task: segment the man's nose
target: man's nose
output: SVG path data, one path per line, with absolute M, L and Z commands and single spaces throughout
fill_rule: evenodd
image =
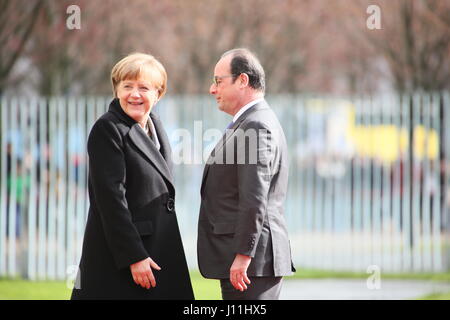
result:
M 217 88 L 215 84 L 211 84 L 209 92 L 214 95 L 217 91 Z

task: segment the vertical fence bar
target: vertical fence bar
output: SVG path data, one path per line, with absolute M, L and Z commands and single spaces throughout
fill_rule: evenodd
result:
M 10 160 L 10 170 L 8 187 L 9 199 L 7 216 L 8 220 L 8 275 L 15 277 L 16 275 L 16 242 L 17 238 L 16 234 L 17 194 L 16 195 L 17 187 L 17 154 L 19 150 L 20 141 L 21 137 L 18 133 L 17 124 L 18 113 L 17 98 L 12 98 L 10 104 L 10 119 L 11 129 L 9 133 L 10 135 Z
M 39 204 L 38 209 L 38 246 L 37 250 L 38 254 L 37 275 L 38 279 L 46 279 L 46 253 L 47 217 L 48 183 L 49 173 L 47 168 L 49 153 L 49 146 L 47 138 L 47 128 L 48 120 L 47 122 L 48 99 L 41 98 L 39 101 L 38 121 L 39 127 L 39 185 L 38 200 Z
M 315 234 L 315 216 L 314 193 L 314 178 L 313 157 L 312 152 L 314 151 L 310 149 L 311 133 L 312 122 L 311 119 L 311 112 L 309 108 L 305 97 L 302 97 L 303 108 L 305 113 L 305 133 L 303 147 L 304 145 L 304 170 L 306 170 L 305 179 L 306 196 L 305 203 L 308 221 L 308 230 L 306 234 L 306 242 L 310 244 L 306 254 L 308 263 L 305 265 L 309 267 L 314 266 L 315 258 L 315 249 L 316 243 L 313 238 Z
M 372 160 L 373 146 L 372 127 L 371 108 L 370 101 L 366 97 L 363 101 L 363 120 L 362 122 L 366 137 L 367 148 L 364 155 L 363 162 L 363 176 L 362 174 L 363 182 L 362 194 L 363 208 L 363 226 L 362 230 L 363 234 L 362 237 L 363 241 L 362 262 L 361 269 L 365 269 L 372 264 L 372 256 L 373 252 L 372 239 L 372 212 L 371 208 L 372 194 Z
M 382 223 L 381 216 L 381 207 L 382 199 L 381 195 L 382 171 L 381 167 L 382 155 L 381 151 L 383 147 L 380 143 L 385 143 L 379 139 L 378 135 L 381 129 L 382 131 L 381 122 L 382 106 L 380 100 L 374 97 L 371 100 L 372 127 L 371 125 L 372 154 L 372 175 L 371 202 L 372 218 L 371 222 L 372 226 L 372 245 L 373 251 L 371 264 L 373 264 L 383 268 L 383 264 L 381 252 L 381 234 L 382 230 L 381 227 Z
M 393 222 L 392 226 L 393 244 L 392 252 L 393 266 L 393 272 L 401 272 L 401 258 L 403 253 L 402 246 L 402 223 L 401 208 L 402 186 L 402 163 L 403 159 L 402 138 L 404 130 L 402 126 L 402 102 L 400 96 L 391 96 L 390 101 L 390 108 L 396 112 L 393 115 L 393 125 L 396 131 L 395 143 L 395 147 L 397 155 L 395 161 L 392 165 L 392 212 Z
M 57 241 L 56 245 L 57 251 L 57 279 L 64 279 L 65 275 L 66 237 L 65 235 L 66 231 L 66 219 L 67 209 L 66 205 L 67 193 L 67 124 L 66 112 L 67 106 L 67 98 L 60 98 L 58 101 L 58 106 L 57 127 L 56 131 L 57 135 L 57 164 L 58 172 L 56 181 L 57 189 L 57 209 L 56 213 L 57 219 Z
M 318 165 L 322 166 L 322 168 L 318 168 L 319 179 L 323 182 L 323 196 L 321 200 L 322 206 L 322 240 L 323 252 L 325 255 L 322 268 L 325 270 L 333 269 L 334 265 L 333 249 L 334 245 L 330 239 L 332 228 L 332 220 L 333 210 L 332 206 L 333 200 L 333 181 L 335 180 L 333 176 L 333 169 L 330 168 L 331 164 L 331 154 L 329 137 L 329 122 L 331 121 L 329 107 L 330 102 L 327 98 L 325 101 L 321 100 L 322 105 L 323 137 L 323 146 L 322 155 L 319 155 Z
M 411 109 L 410 104 L 412 103 L 410 96 L 404 95 L 402 97 L 402 106 L 403 110 L 402 114 L 402 124 L 404 129 L 407 134 L 407 148 L 404 155 L 404 164 L 402 174 L 402 183 L 403 187 L 402 206 L 403 238 L 403 251 L 404 255 L 402 261 L 402 269 L 409 272 L 412 268 L 412 247 L 413 245 L 411 219 L 411 190 L 410 186 L 411 182 L 411 169 L 410 171 L 413 147 L 412 136 L 413 127 L 410 118 Z
M 442 138 L 446 137 L 442 134 L 443 129 L 440 124 L 440 117 L 442 116 L 440 110 L 441 96 L 435 92 L 431 97 L 430 109 L 432 126 L 436 131 L 437 139 L 437 155 L 431 162 L 432 170 L 430 174 L 435 182 L 435 192 L 431 200 L 430 218 L 431 222 L 431 240 L 430 238 L 431 246 L 431 255 L 432 271 L 436 272 L 442 270 L 442 264 L 440 248 L 441 248 L 441 239 L 440 235 L 441 223 L 440 215 L 441 209 L 446 209 L 441 206 L 441 197 L 445 191 L 442 187 L 445 186 L 441 182 L 441 175 L 445 173 L 443 164 L 441 162 L 442 150 L 445 142 Z
M 75 255 L 76 259 L 75 263 L 78 264 L 78 258 L 81 257 L 82 244 L 84 231 L 84 226 L 86 211 L 85 213 L 86 192 L 87 182 L 86 178 L 87 166 L 87 131 L 86 114 L 89 107 L 89 99 L 83 98 L 77 101 L 76 108 L 76 124 L 80 131 L 80 140 L 82 143 L 82 152 L 79 156 L 80 162 L 76 175 L 77 184 L 76 185 L 76 202 L 75 233 Z
M 5 276 L 7 273 L 6 263 L 7 259 L 7 219 L 7 209 L 8 211 L 7 202 L 7 180 L 8 172 L 7 168 L 8 146 L 7 132 L 9 131 L 9 117 L 8 110 L 10 110 L 9 103 L 5 96 L 1 96 L 0 105 L 0 128 L 1 132 L 0 137 L 0 145 L 1 149 L 0 158 L 0 230 L 0 276 Z
M 431 198 L 435 187 L 430 167 L 432 154 L 431 153 L 432 141 L 430 140 L 435 128 L 432 127 L 431 118 L 431 111 L 430 94 L 425 94 L 421 96 L 423 100 L 422 109 L 422 115 L 423 119 L 422 124 L 424 130 L 424 134 L 422 164 L 423 164 L 422 171 L 422 198 L 423 196 L 421 212 L 422 210 L 422 236 L 423 234 L 422 243 L 423 253 L 422 257 L 423 261 L 422 265 L 425 272 L 431 270 L 431 220 L 430 207 L 432 202 Z
M 73 247 L 74 225 L 74 218 L 76 195 L 75 196 L 74 185 L 75 181 L 74 172 L 76 169 L 77 164 L 75 159 L 74 148 L 76 148 L 77 140 L 77 133 L 76 120 L 74 106 L 76 104 L 74 97 L 68 98 L 66 103 L 67 127 L 66 136 L 67 134 L 67 145 L 66 149 L 67 161 L 67 184 L 66 188 L 67 192 L 66 203 L 66 226 L 65 237 L 66 249 L 65 264 L 66 270 L 72 264 L 75 259 L 73 257 Z
M 55 192 L 57 185 L 57 162 L 57 153 L 56 128 L 57 102 L 58 98 L 52 97 L 49 102 L 49 110 L 47 118 L 49 119 L 48 127 L 49 143 L 49 184 L 48 207 L 47 253 L 47 277 L 50 279 L 56 279 L 56 259 L 55 255 L 56 253 L 56 210 L 57 201 Z
M 26 129 L 29 143 L 27 147 L 29 151 L 30 159 L 30 177 L 28 205 L 28 256 L 27 277 L 32 280 L 36 279 L 36 238 L 37 216 L 36 217 L 37 209 L 37 191 L 36 193 L 37 185 L 36 172 L 37 168 L 36 163 L 37 163 L 36 136 L 37 122 L 36 120 L 38 112 L 37 111 L 37 98 L 30 99 L 30 108 L 27 114 L 29 117 L 29 123 Z
M 308 139 L 309 167 L 310 174 L 311 202 L 312 216 L 313 220 L 312 223 L 311 236 L 313 243 L 311 266 L 321 266 L 321 260 L 318 252 L 320 252 L 320 237 L 319 239 L 320 231 L 320 214 L 318 188 L 319 190 L 319 183 L 317 178 L 316 163 L 316 151 L 312 147 L 312 141 L 316 142 L 317 138 L 314 136 L 317 134 L 316 129 L 320 124 L 318 124 L 316 112 L 311 106 L 311 99 L 309 96 L 307 102 L 309 115 L 308 120 L 308 134 L 307 141 Z
M 341 269 L 352 270 L 352 236 L 351 238 L 352 230 L 352 191 L 352 159 L 353 159 L 355 150 L 351 144 L 350 130 L 354 127 L 354 118 L 352 118 L 354 105 L 349 101 L 346 110 L 346 125 L 345 134 L 347 147 L 350 149 L 346 151 L 345 159 L 343 161 L 345 173 L 344 177 L 339 186 L 337 192 L 337 198 L 339 198 L 339 190 L 345 190 L 344 201 L 343 206 L 338 210 L 342 210 L 342 216 L 345 220 L 342 232 L 345 236 L 344 247 L 345 245 L 345 254 L 342 258 L 342 264 Z
M 356 229 L 356 223 L 357 211 L 355 198 L 356 180 L 356 170 L 355 165 L 358 158 L 358 143 L 356 139 L 357 134 L 358 120 L 355 98 L 353 95 L 350 100 L 349 121 L 348 137 L 351 142 L 352 153 L 348 160 L 349 180 L 348 184 L 349 192 L 349 206 L 348 211 L 349 217 L 348 242 L 349 256 L 348 260 L 349 264 L 348 270 L 355 271 L 355 250 L 354 248 L 355 244 L 354 237 Z
M 360 98 L 354 100 L 355 127 L 354 138 L 356 142 L 356 149 L 352 164 L 352 180 L 353 178 L 352 187 L 352 233 L 351 237 L 352 247 L 352 270 L 359 270 L 360 252 L 362 245 L 361 237 L 362 233 L 362 198 L 362 165 L 363 165 L 360 139 L 361 139 L 362 117 L 362 102 Z
M 320 155 L 315 155 L 316 161 L 314 165 L 315 188 L 316 212 L 317 218 L 316 223 L 317 221 L 316 227 L 318 231 L 318 242 L 317 240 L 318 248 L 318 252 L 323 252 L 327 250 L 327 246 L 324 245 L 326 240 L 325 215 L 325 203 L 326 199 L 325 186 L 325 179 L 319 174 L 318 169 L 318 164 L 317 160 L 320 160 Z M 321 104 L 319 107 L 318 114 L 319 115 L 318 120 L 320 123 L 320 143 L 322 147 L 321 153 L 325 145 L 324 138 L 326 134 L 326 125 L 322 108 Z M 320 260 L 319 267 L 324 270 L 327 266 L 328 260 L 329 257 L 323 258 L 323 256 L 317 255 L 316 258 L 319 262 Z
M 302 136 L 301 127 L 297 125 L 300 120 L 300 108 L 299 101 L 291 96 L 294 108 L 292 109 L 287 108 L 287 99 L 284 99 L 282 104 L 281 104 L 276 107 L 283 110 L 283 117 L 279 118 L 284 120 L 283 122 L 289 121 L 289 128 L 285 131 L 286 137 L 288 140 L 288 145 L 292 145 L 290 152 L 289 169 L 292 174 L 292 178 L 294 181 L 294 193 L 291 197 L 290 201 L 286 202 L 292 202 L 293 209 L 291 210 L 292 218 L 295 222 L 295 226 L 292 230 L 297 233 L 303 233 L 305 217 L 305 212 L 303 208 L 304 197 L 302 195 L 303 191 L 301 162 L 297 152 L 298 145 L 302 140 Z M 297 238 L 295 237 L 294 241 L 296 245 L 293 249 L 303 251 L 302 242 L 297 247 Z
M 301 191 L 300 196 L 300 209 L 302 217 L 302 221 L 301 232 L 298 234 L 293 234 L 296 240 L 298 250 L 300 250 L 304 253 L 303 256 L 297 255 L 298 263 L 303 266 L 308 265 L 309 256 L 308 243 L 308 237 L 307 232 L 310 230 L 309 223 L 310 212 L 308 212 L 307 199 L 307 173 L 305 169 L 305 161 L 306 157 L 305 152 L 305 146 L 307 130 L 306 125 L 306 112 L 303 99 L 298 95 L 294 95 L 293 97 L 296 107 L 296 116 L 299 122 L 297 128 L 298 128 L 294 150 L 289 152 L 296 154 L 295 155 L 294 159 L 296 159 L 300 173 L 299 186 Z
M 421 160 L 419 157 L 419 131 L 421 108 L 421 97 L 417 94 L 413 94 L 412 126 L 413 132 L 413 138 L 412 142 L 413 146 L 412 169 L 411 176 L 412 174 L 412 182 L 411 186 L 412 192 L 412 196 L 411 200 L 412 206 L 412 218 L 413 244 L 413 271 L 420 271 L 422 267 L 422 248 L 421 225 L 422 222 L 420 209 L 421 211 L 420 203 L 422 199 L 421 188 L 422 183 L 421 174 L 422 167 Z
M 399 144 L 400 143 L 401 129 L 398 124 L 398 120 L 400 112 L 400 108 L 393 94 L 388 94 L 387 109 L 390 110 L 386 120 L 393 133 L 392 140 L 392 148 L 393 156 L 390 160 L 387 166 L 387 170 L 385 178 L 386 183 L 388 186 L 388 196 L 389 200 L 385 207 L 385 215 L 388 222 L 385 222 L 385 227 L 389 234 L 388 247 L 386 247 L 386 254 L 389 265 L 389 272 L 399 272 L 399 269 L 396 257 L 400 254 L 398 238 L 399 230 L 399 203 L 397 200 L 396 194 L 398 187 L 398 165 L 401 154 Z
M 392 155 L 392 141 L 386 139 L 392 139 L 391 134 L 394 134 L 391 130 L 392 126 L 391 121 L 391 115 L 393 111 L 390 107 L 390 96 L 383 96 L 380 105 L 381 111 L 380 120 L 383 132 L 383 136 L 386 140 L 381 141 L 386 146 L 380 146 L 381 150 L 387 149 L 389 153 L 384 153 L 384 155 L 380 162 L 382 172 L 381 181 L 381 207 L 380 216 L 381 220 L 380 227 L 380 245 L 381 247 L 380 252 L 383 269 L 387 271 L 392 270 L 390 251 L 392 247 L 392 232 L 391 228 L 392 224 L 391 211 L 391 186 L 390 179 Z
M 401 231 L 402 233 L 401 224 L 401 176 L 403 151 L 402 150 L 402 141 L 403 129 L 401 123 L 402 112 L 401 101 L 398 95 L 391 94 L 389 101 L 390 109 L 393 110 L 392 117 L 392 125 L 396 133 L 394 139 L 395 151 L 396 155 L 395 159 L 391 164 L 391 173 L 390 177 L 391 181 L 391 210 L 392 222 L 391 226 L 392 244 L 391 253 L 392 251 L 392 272 L 401 272 L 402 240 Z
M 305 253 L 302 255 L 297 255 L 299 260 L 300 265 L 307 265 L 308 252 L 307 248 L 308 244 L 307 240 L 308 238 L 304 236 L 309 229 L 308 226 L 308 222 L 309 212 L 307 211 L 306 194 L 306 187 L 307 185 L 304 167 L 305 161 L 304 162 L 305 157 L 303 148 L 305 143 L 305 125 L 303 125 L 305 115 L 303 102 L 299 96 L 294 96 L 295 105 L 294 114 L 298 122 L 296 127 L 294 126 L 295 133 L 293 136 L 293 147 L 290 151 L 291 155 L 295 155 L 292 158 L 295 163 L 298 173 L 297 180 L 297 184 L 299 192 L 298 198 L 299 198 L 298 204 L 300 219 L 300 234 L 292 234 L 296 241 L 298 251 Z M 292 171 L 293 162 L 289 165 Z M 299 235 L 303 235 L 301 239 Z
M 65 264 L 67 270 L 68 267 L 76 263 L 76 256 L 74 255 L 75 217 L 76 203 L 77 199 L 76 194 L 76 178 L 75 176 L 77 168 L 80 165 L 77 161 L 77 149 L 79 141 L 79 130 L 76 115 L 75 117 L 76 99 L 72 98 L 68 98 L 67 105 L 67 148 L 66 152 L 67 156 L 67 203 L 66 231 L 65 240 L 67 244 Z
M 29 138 L 27 130 L 26 130 L 29 113 L 29 102 L 27 98 L 22 97 L 18 99 L 18 107 L 19 125 L 18 134 L 21 138 L 18 150 L 17 175 L 17 190 L 16 188 L 17 200 L 16 224 L 17 226 L 17 253 L 16 257 L 18 266 L 18 270 L 16 272 L 18 276 L 24 276 L 27 270 L 27 253 L 26 240 L 28 236 L 27 229 L 28 221 L 28 202 L 27 200 L 29 180 L 29 172 L 28 168 L 29 160 Z
M 441 204 L 441 210 L 439 211 L 440 219 L 440 233 L 442 233 L 441 244 L 442 265 L 445 271 L 450 268 L 450 241 L 449 237 L 450 229 L 450 156 L 450 129 L 448 125 L 444 126 L 444 124 L 450 123 L 450 95 L 448 91 L 443 94 L 443 100 L 441 103 L 440 114 L 444 120 L 441 123 L 441 130 L 445 130 L 444 131 L 442 136 L 446 138 L 441 143 L 441 147 L 444 148 L 442 154 L 444 170 L 443 177 L 442 176 L 443 181 L 441 184 L 444 192 Z

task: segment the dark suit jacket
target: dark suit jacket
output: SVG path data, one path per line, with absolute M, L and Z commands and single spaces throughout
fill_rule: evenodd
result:
M 231 265 L 237 253 L 251 256 L 252 260 L 247 272 L 247 276 L 281 276 L 290 275 L 295 270 L 291 261 L 290 245 L 283 213 L 288 181 L 288 158 L 285 136 L 276 116 L 264 100 L 244 112 L 214 149 L 205 167 L 201 189 L 201 204 L 199 217 L 197 250 L 199 267 L 203 276 L 207 278 L 223 279 L 228 278 Z M 246 135 L 249 143 L 244 142 Z
M 89 170 L 89 190 L 90 208 L 84 238 L 80 268 L 72 299 L 190 299 L 194 298 L 174 207 L 175 192 L 171 171 L 171 151 L 167 136 L 157 116 L 151 114 L 161 145 L 161 151 L 157 150 L 154 144 L 134 120 L 121 109 L 118 99 L 114 99 L 110 105 L 109 111 L 97 120 L 90 133 L 88 140 Z M 147 290 L 134 283 L 129 266 L 150 256 L 161 268 L 161 271 L 153 270 L 156 280 L 156 287 Z

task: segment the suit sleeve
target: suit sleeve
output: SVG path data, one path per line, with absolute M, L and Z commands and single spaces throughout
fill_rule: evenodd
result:
M 272 133 L 260 123 L 248 123 L 242 134 L 247 136 L 247 142 L 243 143 L 242 137 L 238 137 L 237 149 L 236 156 L 237 154 L 238 167 L 237 174 L 239 193 L 239 209 L 234 239 L 235 249 L 236 253 L 254 257 L 257 245 L 266 216 L 269 190 L 272 176 L 272 165 L 275 149 L 275 145 L 272 140 Z
M 96 208 L 100 215 L 106 240 L 115 261 L 117 268 L 121 269 L 148 257 L 148 256 L 138 232 L 132 221 L 126 198 L 126 167 L 123 149 L 123 144 L 122 137 L 115 125 L 107 120 L 101 119 L 95 123 L 88 140 L 89 170 L 91 185 L 95 199 Z

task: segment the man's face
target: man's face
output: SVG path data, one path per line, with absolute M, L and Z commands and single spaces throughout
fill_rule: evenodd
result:
M 220 110 L 229 114 L 232 115 L 236 114 L 237 111 L 240 106 L 239 104 L 240 100 L 241 90 L 239 90 L 239 78 L 233 84 L 233 79 L 231 74 L 230 63 L 232 58 L 231 54 L 219 60 L 214 70 L 214 76 L 216 80 L 216 83 L 213 83 L 210 88 L 210 93 L 215 96 L 218 106 Z

